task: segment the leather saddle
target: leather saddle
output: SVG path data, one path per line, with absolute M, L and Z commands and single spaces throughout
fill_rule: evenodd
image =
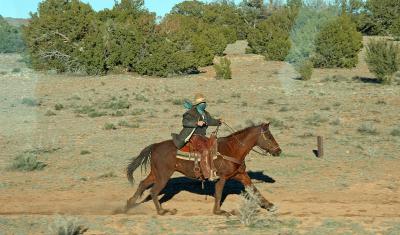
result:
M 179 150 L 185 152 L 189 152 L 193 156 L 195 160 L 194 171 L 196 178 L 208 179 L 213 180 L 216 176 L 216 170 L 214 165 L 213 160 L 217 155 L 217 138 L 215 134 L 213 134 L 208 138 L 205 136 L 194 134 L 186 145 Z

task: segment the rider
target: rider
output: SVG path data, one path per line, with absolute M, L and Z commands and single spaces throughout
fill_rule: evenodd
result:
M 189 103 L 185 103 L 185 107 L 190 109 L 184 113 L 182 122 L 183 128 L 179 134 L 172 133 L 172 138 L 175 145 L 180 150 L 189 140 L 194 133 L 199 135 L 206 136 L 206 130 L 208 126 L 217 126 L 221 125 L 222 121 L 221 119 L 216 119 L 212 118 L 210 114 L 205 110 L 207 106 L 206 100 L 204 95 L 200 93 L 195 94 L 194 101 L 193 105 Z

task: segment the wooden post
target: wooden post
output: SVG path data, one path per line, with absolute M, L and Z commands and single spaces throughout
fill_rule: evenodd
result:
M 317 136 L 317 144 L 318 148 L 317 153 L 317 157 L 322 158 L 324 154 L 323 147 L 323 137 L 321 136 Z

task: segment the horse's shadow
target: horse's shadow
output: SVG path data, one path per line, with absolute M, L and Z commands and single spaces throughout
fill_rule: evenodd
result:
M 165 188 L 161 191 L 160 195 L 163 195 L 160 200 L 160 204 L 166 202 L 172 199 L 176 195 L 182 191 L 187 191 L 196 194 L 201 195 L 214 196 L 215 190 L 215 182 L 209 181 L 204 181 L 204 190 L 202 187 L 202 183 L 201 181 L 185 177 L 179 177 L 170 179 Z M 225 185 L 223 191 L 221 201 L 221 205 L 229 194 L 240 194 L 244 189 L 243 184 L 235 180 L 228 180 Z M 266 175 L 261 171 L 252 172 L 252 171 L 247 172 L 251 179 L 268 183 L 273 183 L 276 181 L 267 175 Z M 147 196 L 142 202 L 145 202 L 152 199 L 150 196 Z

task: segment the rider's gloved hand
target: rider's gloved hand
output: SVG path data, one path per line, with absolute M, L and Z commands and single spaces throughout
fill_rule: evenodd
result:
M 198 121 L 197 124 L 199 126 L 203 126 L 207 124 L 203 121 Z

